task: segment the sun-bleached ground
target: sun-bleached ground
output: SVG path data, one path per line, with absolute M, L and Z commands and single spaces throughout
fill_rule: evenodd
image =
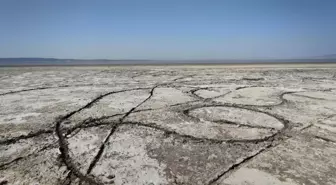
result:
M 18 67 L 0 68 L 0 184 L 77 185 L 81 184 L 152 185 L 299 185 L 336 185 L 336 65 L 312 65 L 261 65 L 234 66 L 217 65 L 201 66 L 141 66 L 41 67 Z

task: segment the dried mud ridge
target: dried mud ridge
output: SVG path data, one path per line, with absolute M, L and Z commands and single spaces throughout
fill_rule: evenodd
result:
M 290 122 L 281 116 L 257 109 L 260 107 L 276 107 L 287 103 L 287 99 L 284 99 L 284 95 L 296 92 L 284 92 L 279 95 L 281 102 L 275 105 L 250 105 L 221 103 L 217 103 L 212 99 L 223 97 L 232 91 L 210 98 L 203 98 L 195 93 L 200 90 L 211 90 L 211 87 L 198 87 L 184 93 L 198 100 L 171 105 L 168 107 L 184 106 L 189 107 L 179 112 L 183 115 L 192 119 L 199 119 L 190 115 L 190 111 L 198 108 L 209 107 L 230 107 L 247 110 L 260 113 L 265 114 L 274 118 L 283 124 L 283 128 L 272 135 L 259 139 L 224 140 L 207 138 L 201 138 L 190 135 L 178 133 L 174 130 L 170 130 L 155 123 L 148 123 L 125 121 L 126 118 L 133 113 L 151 111 L 157 109 L 144 109 L 138 110 L 136 109 L 152 98 L 157 87 L 175 87 L 174 83 L 187 78 L 191 78 L 196 75 L 189 75 L 173 79 L 170 83 L 157 84 L 150 88 L 135 88 L 109 92 L 97 97 L 82 107 L 63 116 L 56 119 L 53 128 L 41 130 L 24 135 L 4 140 L 0 140 L 0 145 L 7 145 L 15 143 L 21 140 L 32 138 L 45 134 L 51 134 L 55 133 L 58 138 L 58 144 L 54 143 L 46 146 L 39 150 L 27 156 L 17 158 L 7 163 L 0 166 L 1 170 L 12 164 L 36 154 L 49 148 L 55 147 L 55 144 L 58 145 L 61 160 L 67 168 L 69 172 L 67 177 L 63 179 L 62 184 L 70 184 L 73 179 L 78 178 L 81 184 L 103 185 L 104 183 L 98 178 L 91 174 L 97 163 L 101 158 L 107 143 L 111 137 L 121 125 L 134 125 L 151 128 L 165 132 L 168 135 L 174 135 L 189 140 L 193 140 L 198 142 L 213 143 L 262 143 L 266 143 L 265 147 L 236 163 L 230 166 L 228 169 L 221 172 L 215 177 L 208 180 L 208 185 L 216 183 L 220 178 L 237 170 L 240 166 L 266 151 L 267 151 L 293 136 L 295 133 L 292 129 Z M 105 97 L 117 93 L 139 90 L 150 90 L 150 92 L 147 98 L 126 112 L 108 116 L 104 116 L 97 118 L 89 118 L 69 128 L 62 128 L 63 123 L 68 122 L 71 117 L 85 109 L 92 107 L 96 103 Z M 109 134 L 101 144 L 98 151 L 93 159 L 90 163 L 86 173 L 82 173 L 79 168 L 71 157 L 67 140 L 77 134 L 81 129 L 91 127 L 97 127 L 103 125 L 109 125 L 111 128 Z M 56 88 L 73 87 L 65 85 L 56 87 L 41 87 L 8 92 L 0 95 L 1 96 L 23 92 Z M 218 120 L 218 124 L 227 124 L 236 125 L 240 127 L 272 129 L 267 127 L 246 125 L 226 120 Z M 252 81 L 261 81 L 265 78 L 243 78 L 243 80 Z M 330 139 L 318 136 L 314 136 L 327 142 L 336 142 Z M 107 119 L 118 116 L 122 117 L 117 121 L 110 121 Z M 234 90 L 253 87 L 261 87 L 263 86 L 248 86 L 238 87 Z M 136 78 L 143 74 L 137 74 L 131 78 L 138 82 Z M 114 175 L 110 175 L 112 184 Z M 8 182 L 3 180 L 0 184 L 5 184 Z M 321 100 L 321 98 L 305 97 Z M 190 106 L 189 103 L 198 103 Z M 304 96 L 300 95 L 295 94 L 295 96 Z M 306 127 L 301 130 L 309 128 Z M 174 184 L 181 184 L 176 182 Z

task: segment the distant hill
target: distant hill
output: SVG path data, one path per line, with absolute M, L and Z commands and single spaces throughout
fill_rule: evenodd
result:
M 330 55 L 326 55 L 318 56 L 314 57 L 314 59 L 336 59 L 336 54 L 328 54 Z
M 118 60 L 98 59 L 67 59 L 47 58 L 0 58 L 0 66 L 11 66 L 24 65 L 22 66 L 29 65 L 101 65 L 132 64 L 140 64 L 149 62 L 149 60 Z
M 57 66 L 66 65 L 138 65 L 147 64 L 151 65 L 178 64 L 249 64 L 280 63 L 336 63 L 336 54 L 334 55 L 328 55 L 317 57 L 305 59 L 264 59 L 242 60 L 233 59 L 211 60 L 127 60 L 129 59 L 121 60 L 97 59 L 68 59 L 46 58 L 0 58 L 0 66 L 45 66 L 45 65 L 49 66 L 53 65 Z

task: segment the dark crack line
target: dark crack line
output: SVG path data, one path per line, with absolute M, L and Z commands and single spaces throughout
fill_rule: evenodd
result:
M 100 159 L 104 151 L 106 145 L 109 141 L 110 138 L 115 132 L 119 126 L 119 125 L 123 123 L 124 119 L 128 116 L 135 110 L 140 106 L 146 102 L 154 95 L 154 90 L 160 85 L 156 85 L 151 89 L 150 94 L 147 98 L 137 105 L 129 110 L 122 118 L 120 118 L 118 123 L 112 126 L 112 127 L 109 134 L 105 139 L 99 148 L 99 149 L 93 160 L 91 162 L 89 167 L 87 171 L 87 174 L 90 174 L 97 163 Z
M 301 132 L 314 126 L 314 124 L 310 124 L 304 127 L 299 130 Z
M 330 142 L 336 144 L 336 141 L 325 137 L 319 136 L 314 135 L 314 138 L 322 140 L 326 142 Z
M 247 88 L 259 87 L 257 86 L 242 86 L 240 87 L 235 88 L 235 90 L 239 90 Z
M 40 87 L 36 88 L 26 89 L 16 91 L 12 91 L 0 94 L 0 96 L 2 96 L 12 94 L 24 92 L 32 91 L 37 90 L 41 90 L 53 88 L 54 87 Z
M 115 133 L 119 125 L 120 124 L 117 124 L 113 125 L 111 130 L 110 131 L 110 132 L 101 145 L 97 153 L 94 158 L 91 162 L 88 169 L 87 170 L 86 174 L 90 174 L 97 163 L 100 159 L 104 151 L 106 144 L 109 140 L 111 136 Z
M 244 164 L 250 161 L 260 154 L 262 153 L 268 149 L 272 147 L 272 143 L 261 149 L 256 153 L 245 158 L 241 161 L 232 165 L 231 167 L 226 170 L 222 172 L 216 176 L 207 183 L 207 185 L 211 185 L 218 181 L 220 178 L 233 171 L 234 171 L 239 168 Z
M 13 144 L 21 140 L 25 139 L 34 138 L 32 137 L 37 137 L 44 134 L 50 134 L 54 132 L 54 128 L 51 129 L 41 130 L 35 132 L 31 132 L 26 135 L 22 135 L 15 137 L 5 140 L 0 141 L 0 145 L 6 145 Z
M 336 88 L 321 88 L 317 89 L 311 88 L 302 88 L 308 91 L 324 92 L 330 92 L 334 90 Z
M 210 121 L 217 123 L 222 124 L 234 125 L 241 128 L 243 127 L 244 128 L 255 128 L 260 129 L 275 130 L 275 128 L 263 126 L 257 125 L 252 125 L 244 124 L 240 123 L 227 120 L 226 120 L 220 119 L 222 120 L 207 120 Z
M 196 75 L 186 75 L 188 76 L 183 76 L 175 79 L 171 81 L 175 82 L 182 79 L 187 78 L 191 78 Z
M 324 82 L 326 80 L 330 80 L 326 77 L 318 78 L 308 77 L 305 77 L 301 78 L 302 83 L 303 82 L 311 80 L 310 81 Z
M 24 92 L 26 92 L 38 90 L 53 89 L 61 88 L 74 87 L 79 87 L 92 86 L 88 84 L 84 84 L 82 85 L 63 85 L 57 86 L 41 87 L 33 88 L 20 90 L 16 91 L 12 91 L 0 94 L 0 96 L 2 96 L 6 95 L 19 93 Z
M 204 98 L 196 94 L 197 91 L 202 90 L 208 90 L 211 88 L 209 87 L 202 87 L 204 88 L 199 88 L 193 89 L 189 91 L 192 96 L 197 99 L 201 100 L 205 100 L 207 98 Z
M 55 147 L 55 143 L 51 144 L 49 144 L 43 147 L 37 151 L 36 151 L 25 156 L 21 156 L 12 160 L 11 161 L 6 163 L 0 164 L 0 170 L 2 170 L 6 168 L 6 167 L 25 159 L 29 158 L 38 154 L 39 153 L 44 151 L 53 147 Z
M 330 127 L 335 128 L 336 128 L 336 125 L 332 125 L 327 123 L 324 123 L 320 121 L 318 121 L 318 124 Z
M 142 76 L 144 74 L 140 73 L 142 74 L 137 74 L 131 77 L 133 81 L 138 82 L 136 83 L 142 82 L 140 80 L 136 80 L 136 78 Z
M 7 92 L 5 93 L 0 94 L 0 96 L 2 96 L 6 95 L 19 93 L 24 92 L 26 92 L 38 90 L 55 89 L 62 88 L 79 87 L 85 87 L 92 86 L 96 87 L 103 86 L 113 85 L 111 84 L 106 83 L 104 84 L 86 84 L 70 85 L 63 85 L 55 86 L 39 87 L 33 88 L 20 90 Z
M 193 100 L 185 102 L 181 103 L 178 103 L 167 106 L 169 107 L 175 107 L 180 106 L 187 105 L 191 103 L 200 102 L 200 100 Z M 165 107 L 161 107 L 163 108 L 151 109 L 149 110 L 159 110 L 162 109 L 160 110 L 167 108 Z M 146 111 L 144 108 L 143 111 Z M 141 111 L 143 110 L 139 110 L 139 112 Z M 137 112 L 136 110 L 135 112 Z
M 251 78 L 245 77 L 240 80 L 253 81 L 262 81 L 266 79 L 262 78 Z
M 157 85 L 155 86 L 151 89 L 150 94 L 146 99 L 136 106 L 132 108 L 121 118 L 120 119 L 121 124 L 127 116 L 128 116 L 135 110 L 150 99 L 151 99 L 154 94 L 154 90 L 160 85 Z
M 334 100 L 329 100 L 322 98 L 313 97 L 304 95 L 297 94 L 293 94 L 291 95 L 296 96 L 306 98 L 317 100 L 331 101 L 336 101 Z
M 214 99 L 219 98 L 225 97 L 227 95 L 233 92 L 231 91 L 228 92 L 221 95 L 216 96 L 211 98 L 208 98 L 207 101 L 214 101 Z

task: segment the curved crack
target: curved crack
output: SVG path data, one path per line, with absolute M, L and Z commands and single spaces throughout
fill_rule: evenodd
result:
M 52 129 L 40 130 L 39 130 L 35 132 L 31 132 L 26 135 L 22 135 L 8 139 L 0 141 L 0 145 L 6 145 L 13 144 L 23 139 L 27 139 L 39 136 L 43 134 L 50 134 L 54 132 L 54 128 L 50 128 Z
M 102 86 L 106 87 L 106 85 L 111 85 L 107 83 L 103 84 L 86 84 L 70 85 L 63 85 L 55 86 L 39 87 L 27 89 L 24 89 L 20 90 L 7 92 L 5 93 L 1 93 L 0 96 L 2 96 L 6 95 L 19 93 L 23 92 L 27 92 L 31 91 L 40 90 L 53 89 L 62 88 L 79 87 L 87 87 L 96 86 L 94 87 Z
M 199 88 L 193 89 L 189 91 L 191 95 L 192 95 L 197 99 L 201 100 L 205 100 L 207 98 L 204 98 L 196 94 L 197 91 L 202 90 L 207 90 L 211 88 L 207 87 L 202 87 L 204 88 Z
M 86 174 L 90 174 L 98 161 L 99 161 L 104 151 L 106 143 L 108 142 L 110 137 L 115 133 L 119 125 L 120 124 L 116 124 L 112 126 L 112 129 L 111 129 L 109 134 L 105 139 L 101 145 L 97 153 L 94 158 L 89 165 L 88 169 L 87 170 Z
M 41 152 L 50 148 L 55 147 L 55 143 L 51 144 L 49 144 L 43 147 L 37 151 L 33 151 L 35 152 L 29 154 L 25 156 L 21 156 L 14 159 L 9 162 L 1 164 L 0 166 L 0 170 L 2 170 L 6 167 L 14 163 L 16 163 L 27 158 L 34 156 Z
M 213 178 L 208 181 L 207 185 L 211 185 L 218 181 L 220 178 L 224 176 L 228 173 L 238 168 L 242 165 L 251 160 L 255 157 L 263 152 L 268 149 L 272 147 L 272 142 L 265 147 L 261 149 L 254 154 L 247 157 L 236 163 L 232 165 L 226 170 L 220 173 Z
M 262 107 L 269 108 L 283 105 L 289 101 L 283 98 L 285 96 L 283 95 L 296 93 L 296 91 L 288 91 L 286 92 L 281 93 L 278 97 L 280 100 L 280 102 L 276 104 L 266 105 L 261 105 L 245 104 L 235 104 L 233 105 L 242 106 L 258 107 Z M 223 94 L 226 95 L 230 93 L 232 92 L 228 92 L 227 94 Z M 213 101 L 215 100 L 211 100 L 215 103 L 217 103 Z M 212 99 L 214 99 L 213 97 Z
M 73 162 L 70 157 L 69 152 L 68 144 L 65 138 L 61 132 L 61 124 L 63 120 L 59 120 L 56 124 L 56 133 L 59 139 L 59 149 L 61 153 L 61 156 L 62 160 L 70 171 L 70 173 L 72 173 L 76 176 L 81 180 L 87 182 L 91 184 L 98 185 L 104 185 L 102 184 L 104 183 L 100 182 L 92 176 L 82 174 L 75 164 Z
M 177 82 L 176 81 L 186 78 L 191 78 L 196 75 L 189 75 L 185 76 L 179 77 L 171 81 Z
M 0 94 L 0 96 L 2 96 L 12 94 L 18 93 L 32 91 L 37 90 L 41 90 L 53 88 L 55 87 L 39 87 L 37 88 L 25 89 L 16 91 L 12 91 Z
M 308 96 L 299 94 L 293 94 L 291 95 L 296 96 L 306 98 L 317 100 L 333 101 L 335 100 L 329 100 L 322 98 Z
M 266 129 L 271 130 L 275 130 L 274 128 L 265 126 L 255 125 L 251 125 L 239 123 L 227 120 L 221 119 L 219 120 L 217 120 L 211 121 L 219 124 L 223 124 L 234 125 L 238 127 L 251 128 Z
M 253 78 L 245 77 L 240 80 L 253 81 L 261 81 L 266 79 L 262 78 Z

